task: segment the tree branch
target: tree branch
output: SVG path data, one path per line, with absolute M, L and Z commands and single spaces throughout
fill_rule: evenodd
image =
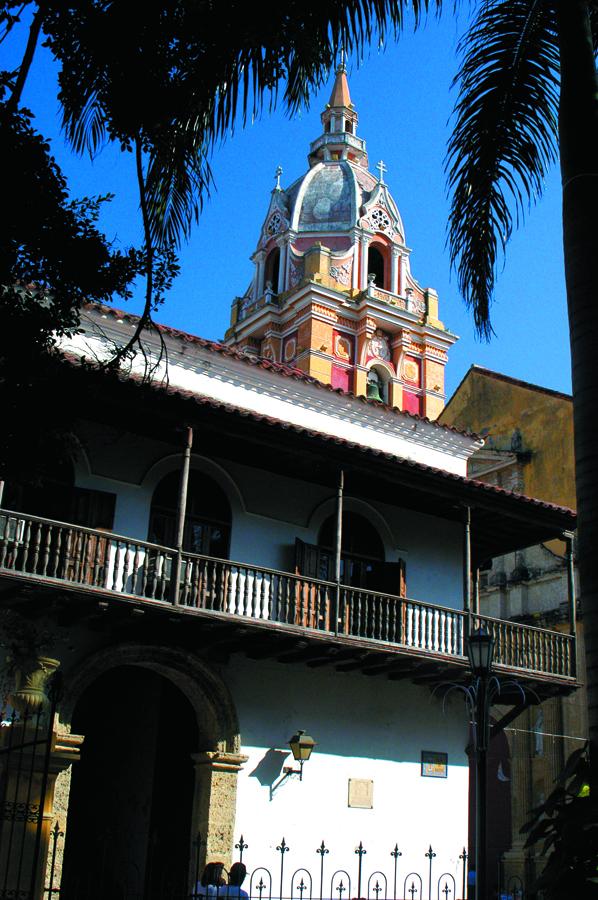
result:
M 7 107 L 12 111 L 16 110 L 20 103 L 22 93 L 30 70 L 42 26 L 44 13 L 41 4 L 35 13 L 31 24 L 27 43 L 21 64 L 19 68 L 15 86 L 7 102 Z
M 149 360 L 141 339 L 144 329 L 152 327 L 153 323 L 151 314 L 152 310 L 154 285 L 154 249 L 152 239 L 150 218 L 148 209 L 146 185 L 143 169 L 142 144 L 139 135 L 135 139 L 135 158 L 138 187 L 144 234 L 144 242 L 146 257 L 146 280 L 144 308 L 132 336 L 123 347 L 119 348 L 109 363 L 110 368 L 117 368 L 123 359 L 133 356 L 136 351 L 140 350 L 145 360 L 146 368 L 145 376 L 149 378 L 155 373 L 163 359 L 168 360 L 167 348 L 161 331 L 156 329 L 160 343 L 160 352 L 155 362 L 150 365 Z

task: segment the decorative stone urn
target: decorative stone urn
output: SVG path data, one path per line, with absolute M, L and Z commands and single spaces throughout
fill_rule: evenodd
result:
M 50 677 L 60 665 L 59 660 L 43 656 L 37 656 L 13 660 L 15 687 L 9 698 L 12 706 L 17 710 L 21 712 L 27 709 L 36 710 L 47 704 L 48 700 L 46 692 L 46 687 Z

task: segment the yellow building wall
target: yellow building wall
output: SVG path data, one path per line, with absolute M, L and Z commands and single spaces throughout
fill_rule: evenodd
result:
M 524 493 L 529 496 L 572 508 L 576 507 L 574 469 L 573 422 L 572 400 L 568 397 L 484 373 L 471 370 L 439 417 L 438 422 L 479 433 L 487 439 L 486 447 L 501 450 L 510 451 L 513 435 L 518 429 L 521 434 L 523 450 L 532 452 L 530 462 L 523 466 Z

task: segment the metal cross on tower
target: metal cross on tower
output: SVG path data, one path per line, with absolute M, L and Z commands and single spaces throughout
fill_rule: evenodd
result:
M 276 169 L 275 173 L 276 183 L 276 189 L 280 190 L 281 188 L 280 182 L 280 178 L 283 173 L 283 168 L 279 165 Z
M 384 174 L 387 170 L 387 167 L 382 160 L 376 164 L 376 168 L 380 171 L 379 179 L 379 183 L 384 184 Z

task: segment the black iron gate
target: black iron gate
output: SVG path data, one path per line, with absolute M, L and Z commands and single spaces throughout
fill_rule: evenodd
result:
M 47 703 L 21 709 L 3 710 L 0 725 L 0 900 L 35 900 L 45 879 L 45 867 L 50 821 L 44 819 L 49 782 L 54 719 L 59 691 L 59 681 L 55 674 L 49 686 Z

